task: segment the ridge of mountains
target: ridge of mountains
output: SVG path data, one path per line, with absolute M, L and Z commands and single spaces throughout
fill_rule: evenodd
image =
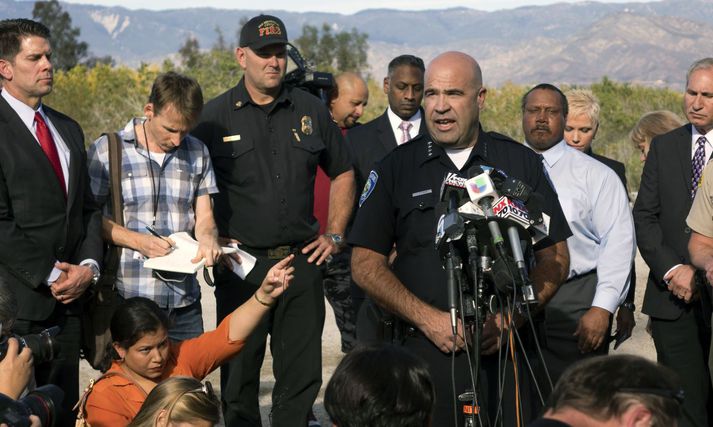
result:
M 187 37 L 196 37 L 202 49 L 211 47 L 217 39 L 216 28 L 220 28 L 227 42 L 235 42 L 241 19 L 261 13 L 275 14 L 284 20 L 290 39 L 299 37 L 303 24 L 321 27 L 326 22 L 336 31 L 356 29 L 369 35 L 369 71 L 374 78 L 381 79 L 385 74 L 388 61 L 399 54 L 408 53 L 420 56 L 426 61 L 445 50 L 461 50 L 474 56 L 481 64 L 486 85 L 497 86 L 507 82 L 529 84 L 541 82 L 587 84 L 598 81 L 604 76 L 619 81 L 655 86 L 682 88 L 686 70 L 695 59 L 712 55 L 709 35 L 713 33 L 713 0 L 664 0 L 646 3 L 601 3 L 592 1 L 526 7 L 489 12 L 466 8 L 417 11 L 404 11 L 388 9 L 371 9 L 348 15 L 332 13 L 306 12 L 302 13 L 273 10 L 231 10 L 202 7 L 156 11 L 62 3 L 62 8 L 70 13 L 74 25 L 81 29 L 81 39 L 89 44 L 90 50 L 96 56 L 111 55 L 118 64 L 137 66 L 142 62 L 158 63 L 176 53 Z M 0 0 L 0 19 L 31 16 L 34 1 Z

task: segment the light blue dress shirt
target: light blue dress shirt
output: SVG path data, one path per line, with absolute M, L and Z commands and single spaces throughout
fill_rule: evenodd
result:
M 626 191 L 617 175 L 607 166 L 593 158 L 567 145 L 564 140 L 542 153 L 544 166 L 554 186 L 572 234 L 567 240 L 570 257 L 570 268 L 568 278 L 587 273 L 596 269 L 598 281 L 592 305 L 614 313 L 619 304 L 623 302 L 630 284 L 630 271 L 636 248 L 633 220 Z

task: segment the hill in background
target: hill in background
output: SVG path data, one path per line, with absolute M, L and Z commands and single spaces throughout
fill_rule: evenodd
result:
M 261 13 L 275 14 L 284 20 L 291 38 L 298 37 L 304 24 L 320 26 L 326 22 L 336 30 L 356 28 L 369 35 L 370 74 L 379 80 L 385 73 L 386 64 L 392 57 L 404 53 L 418 54 L 427 61 L 444 50 L 460 50 L 470 53 L 482 63 L 486 85 L 498 86 L 506 82 L 528 84 L 543 81 L 576 84 L 590 84 L 606 76 L 617 81 L 681 88 L 686 69 L 695 58 L 710 55 L 710 42 L 702 39 L 713 32 L 713 2 L 709 0 L 665 0 L 651 3 L 562 3 L 546 6 L 531 6 L 491 12 L 462 8 L 410 12 L 384 9 L 372 9 L 349 15 L 310 12 L 300 13 L 271 10 L 233 10 L 198 8 L 153 11 L 62 3 L 62 7 L 69 12 L 75 25 L 81 28 L 81 39 L 89 43 L 91 51 L 98 56 L 111 55 L 118 64 L 137 66 L 141 63 L 158 63 L 176 53 L 187 37 L 196 37 L 202 48 L 209 48 L 217 39 L 216 28 L 220 28 L 228 41 L 234 40 L 241 19 Z M 31 17 L 32 1 L 0 0 L 0 18 Z

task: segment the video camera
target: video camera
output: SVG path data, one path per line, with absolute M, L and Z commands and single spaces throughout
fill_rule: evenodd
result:
M 311 66 L 302 56 L 296 47 L 288 43 L 287 48 L 288 59 L 287 64 L 287 71 L 283 80 L 285 84 L 303 89 L 320 98 L 325 102 L 328 100 L 327 92 L 334 87 L 334 77 L 331 73 L 314 71 Z
M 14 400 L 0 393 L 0 423 L 6 424 L 10 427 L 30 427 L 31 423 L 29 418 L 32 414 L 38 417 L 43 427 L 53 427 L 57 419 L 57 409 L 61 403 L 64 397 L 64 392 L 58 387 L 54 385 L 44 385 L 36 389 L 20 399 Z
M 60 326 L 54 326 L 36 334 L 29 334 L 24 336 L 10 335 L 19 341 L 19 352 L 26 346 L 32 351 L 34 363 L 38 364 L 53 360 L 59 352 L 60 347 L 54 338 L 60 331 Z M 5 336 L 0 341 L 0 362 L 6 356 L 8 348 L 8 340 L 9 336 Z

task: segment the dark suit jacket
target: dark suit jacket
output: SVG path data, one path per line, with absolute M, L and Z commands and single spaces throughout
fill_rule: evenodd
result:
M 671 294 L 663 281 L 663 277 L 669 269 L 678 264 L 690 264 L 687 246 L 691 231 L 686 225 L 685 221 L 692 203 L 690 196 L 692 175 L 691 154 L 691 125 L 687 124 L 668 133 L 654 138 L 642 173 L 640 189 L 633 210 L 638 246 L 642 256 L 650 269 L 642 310 L 646 314 L 663 319 L 672 320 L 677 319 L 686 308 L 686 304 Z M 693 304 L 699 304 L 702 298 Z
M 74 120 L 44 105 L 44 111 L 70 150 L 70 164 L 68 174 L 68 193 L 66 199 L 49 161 L 34 137 L 4 98 L 0 98 L 0 275 L 14 291 L 19 302 L 18 319 L 35 320 L 44 320 L 53 312 L 56 301 L 52 296 L 45 281 L 57 260 L 77 264 L 87 258 L 101 262 L 102 248 L 100 212 L 93 207 L 86 165 L 86 155 L 81 128 Z
M 364 125 L 353 128 L 348 131 L 345 139 L 350 150 L 354 164 L 356 187 L 359 193 L 363 187 L 369 174 L 373 168 L 375 163 L 380 160 L 397 147 L 397 142 L 388 117 L 387 110 L 382 115 Z M 418 134 L 425 133 L 424 113 L 421 108 L 422 118 Z

